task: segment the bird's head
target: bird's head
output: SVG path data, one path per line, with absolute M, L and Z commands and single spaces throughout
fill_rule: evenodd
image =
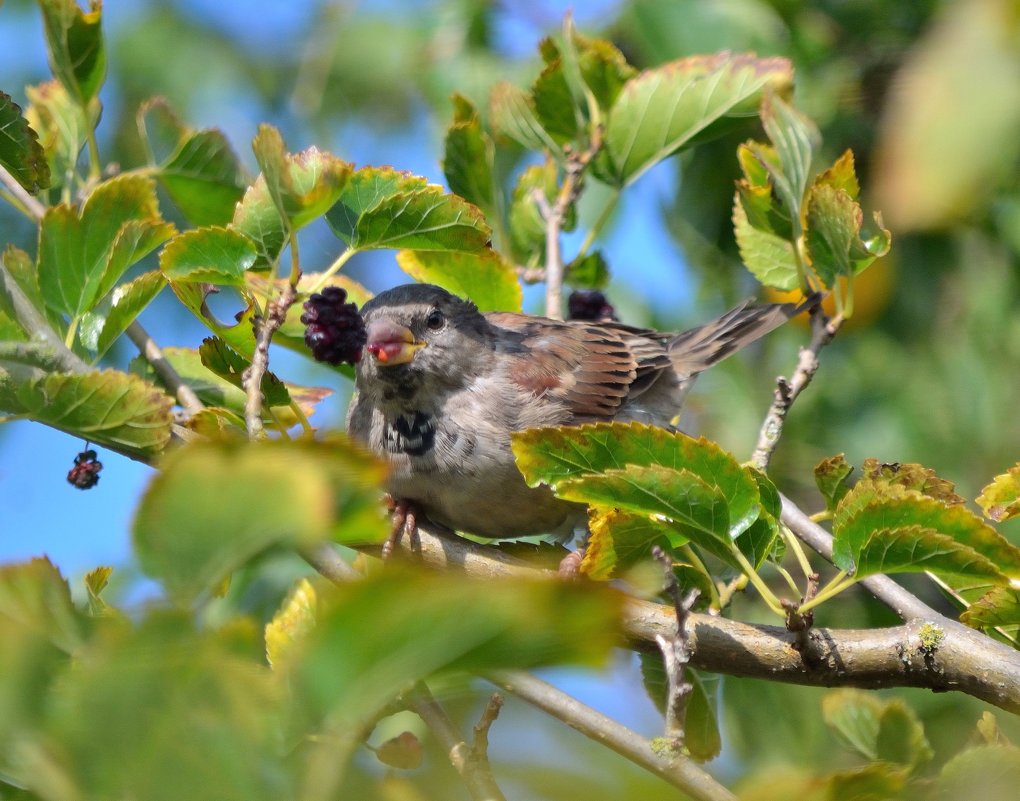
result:
M 359 380 L 375 380 L 416 390 L 423 382 L 459 385 L 476 364 L 481 353 L 488 347 L 491 328 L 473 303 L 462 299 L 437 286 L 426 284 L 408 284 L 380 293 L 361 308 L 367 332 L 366 355 L 358 367 Z

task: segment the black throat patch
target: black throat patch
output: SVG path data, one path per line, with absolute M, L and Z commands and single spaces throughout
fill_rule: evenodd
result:
M 419 456 L 423 455 L 432 449 L 435 441 L 436 428 L 434 418 L 419 411 L 412 414 L 401 415 L 394 420 L 386 420 L 384 434 L 386 449 L 392 453 L 403 453 L 414 456 Z

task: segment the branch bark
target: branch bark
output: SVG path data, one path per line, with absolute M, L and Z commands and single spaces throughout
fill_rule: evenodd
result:
M 936 692 L 959 691 L 1014 713 L 1020 713 L 1020 653 L 937 613 L 884 576 L 862 581 L 869 589 L 895 601 L 909 621 L 900 626 L 865 630 L 816 628 L 805 638 L 780 626 L 750 624 L 693 612 L 687 622 L 693 667 L 723 674 L 814 686 L 867 688 L 910 687 L 926 688 Z M 515 575 L 556 577 L 555 571 L 530 567 L 493 547 L 474 544 L 453 535 L 437 534 L 420 524 L 414 552 L 427 566 L 461 570 L 473 576 L 494 579 Z M 670 607 L 636 599 L 627 599 L 621 628 L 633 646 L 645 650 L 655 650 L 656 636 L 671 636 L 675 630 L 675 611 Z M 396 546 L 412 551 L 409 537 L 404 534 Z
M 489 681 L 524 700 L 663 779 L 698 801 L 735 801 L 735 797 L 692 760 L 682 757 L 666 760 L 656 754 L 647 739 L 536 677 L 517 671 L 506 671 L 485 676 Z

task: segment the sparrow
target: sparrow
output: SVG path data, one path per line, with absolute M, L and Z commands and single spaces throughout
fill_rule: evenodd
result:
M 535 427 L 573 425 L 603 421 L 639 421 L 669 428 L 697 374 L 772 330 L 803 308 L 795 305 L 738 306 L 716 320 L 680 334 L 661 333 L 612 321 L 557 320 L 519 313 L 479 311 L 474 304 L 432 284 L 406 284 L 381 293 L 361 308 L 367 335 L 364 355 L 356 366 L 355 394 L 348 411 L 348 433 L 390 464 L 387 491 L 396 502 L 439 525 L 486 538 L 507 539 L 536 534 L 553 534 L 562 542 L 587 523 L 586 506 L 556 498 L 548 486 L 529 487 L 517 467 L 510 446 L 511 433 Z

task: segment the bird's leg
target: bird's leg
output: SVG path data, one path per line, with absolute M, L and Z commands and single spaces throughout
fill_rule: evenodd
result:
M 580 568 L 585 555 L 590 534 L 590 530 L 586 524 L 584 533 L 580 541 L 577 549 L 570 552 L 559 562 L 558 573 L 560 578 L 572 580 L 580 577 Z
M 420 541 L 418 533 L 417 516 L 417 511 L 413 503 L 405 499 L 397 499 L 387 494 L 386 499 L 387 507 L 391 515 L 391 528 L 389 536 L 383 544 L 381 556 L 384 561 L 391 558 L 401 538 L 406 534 L 412 551 L 420 551 Z

